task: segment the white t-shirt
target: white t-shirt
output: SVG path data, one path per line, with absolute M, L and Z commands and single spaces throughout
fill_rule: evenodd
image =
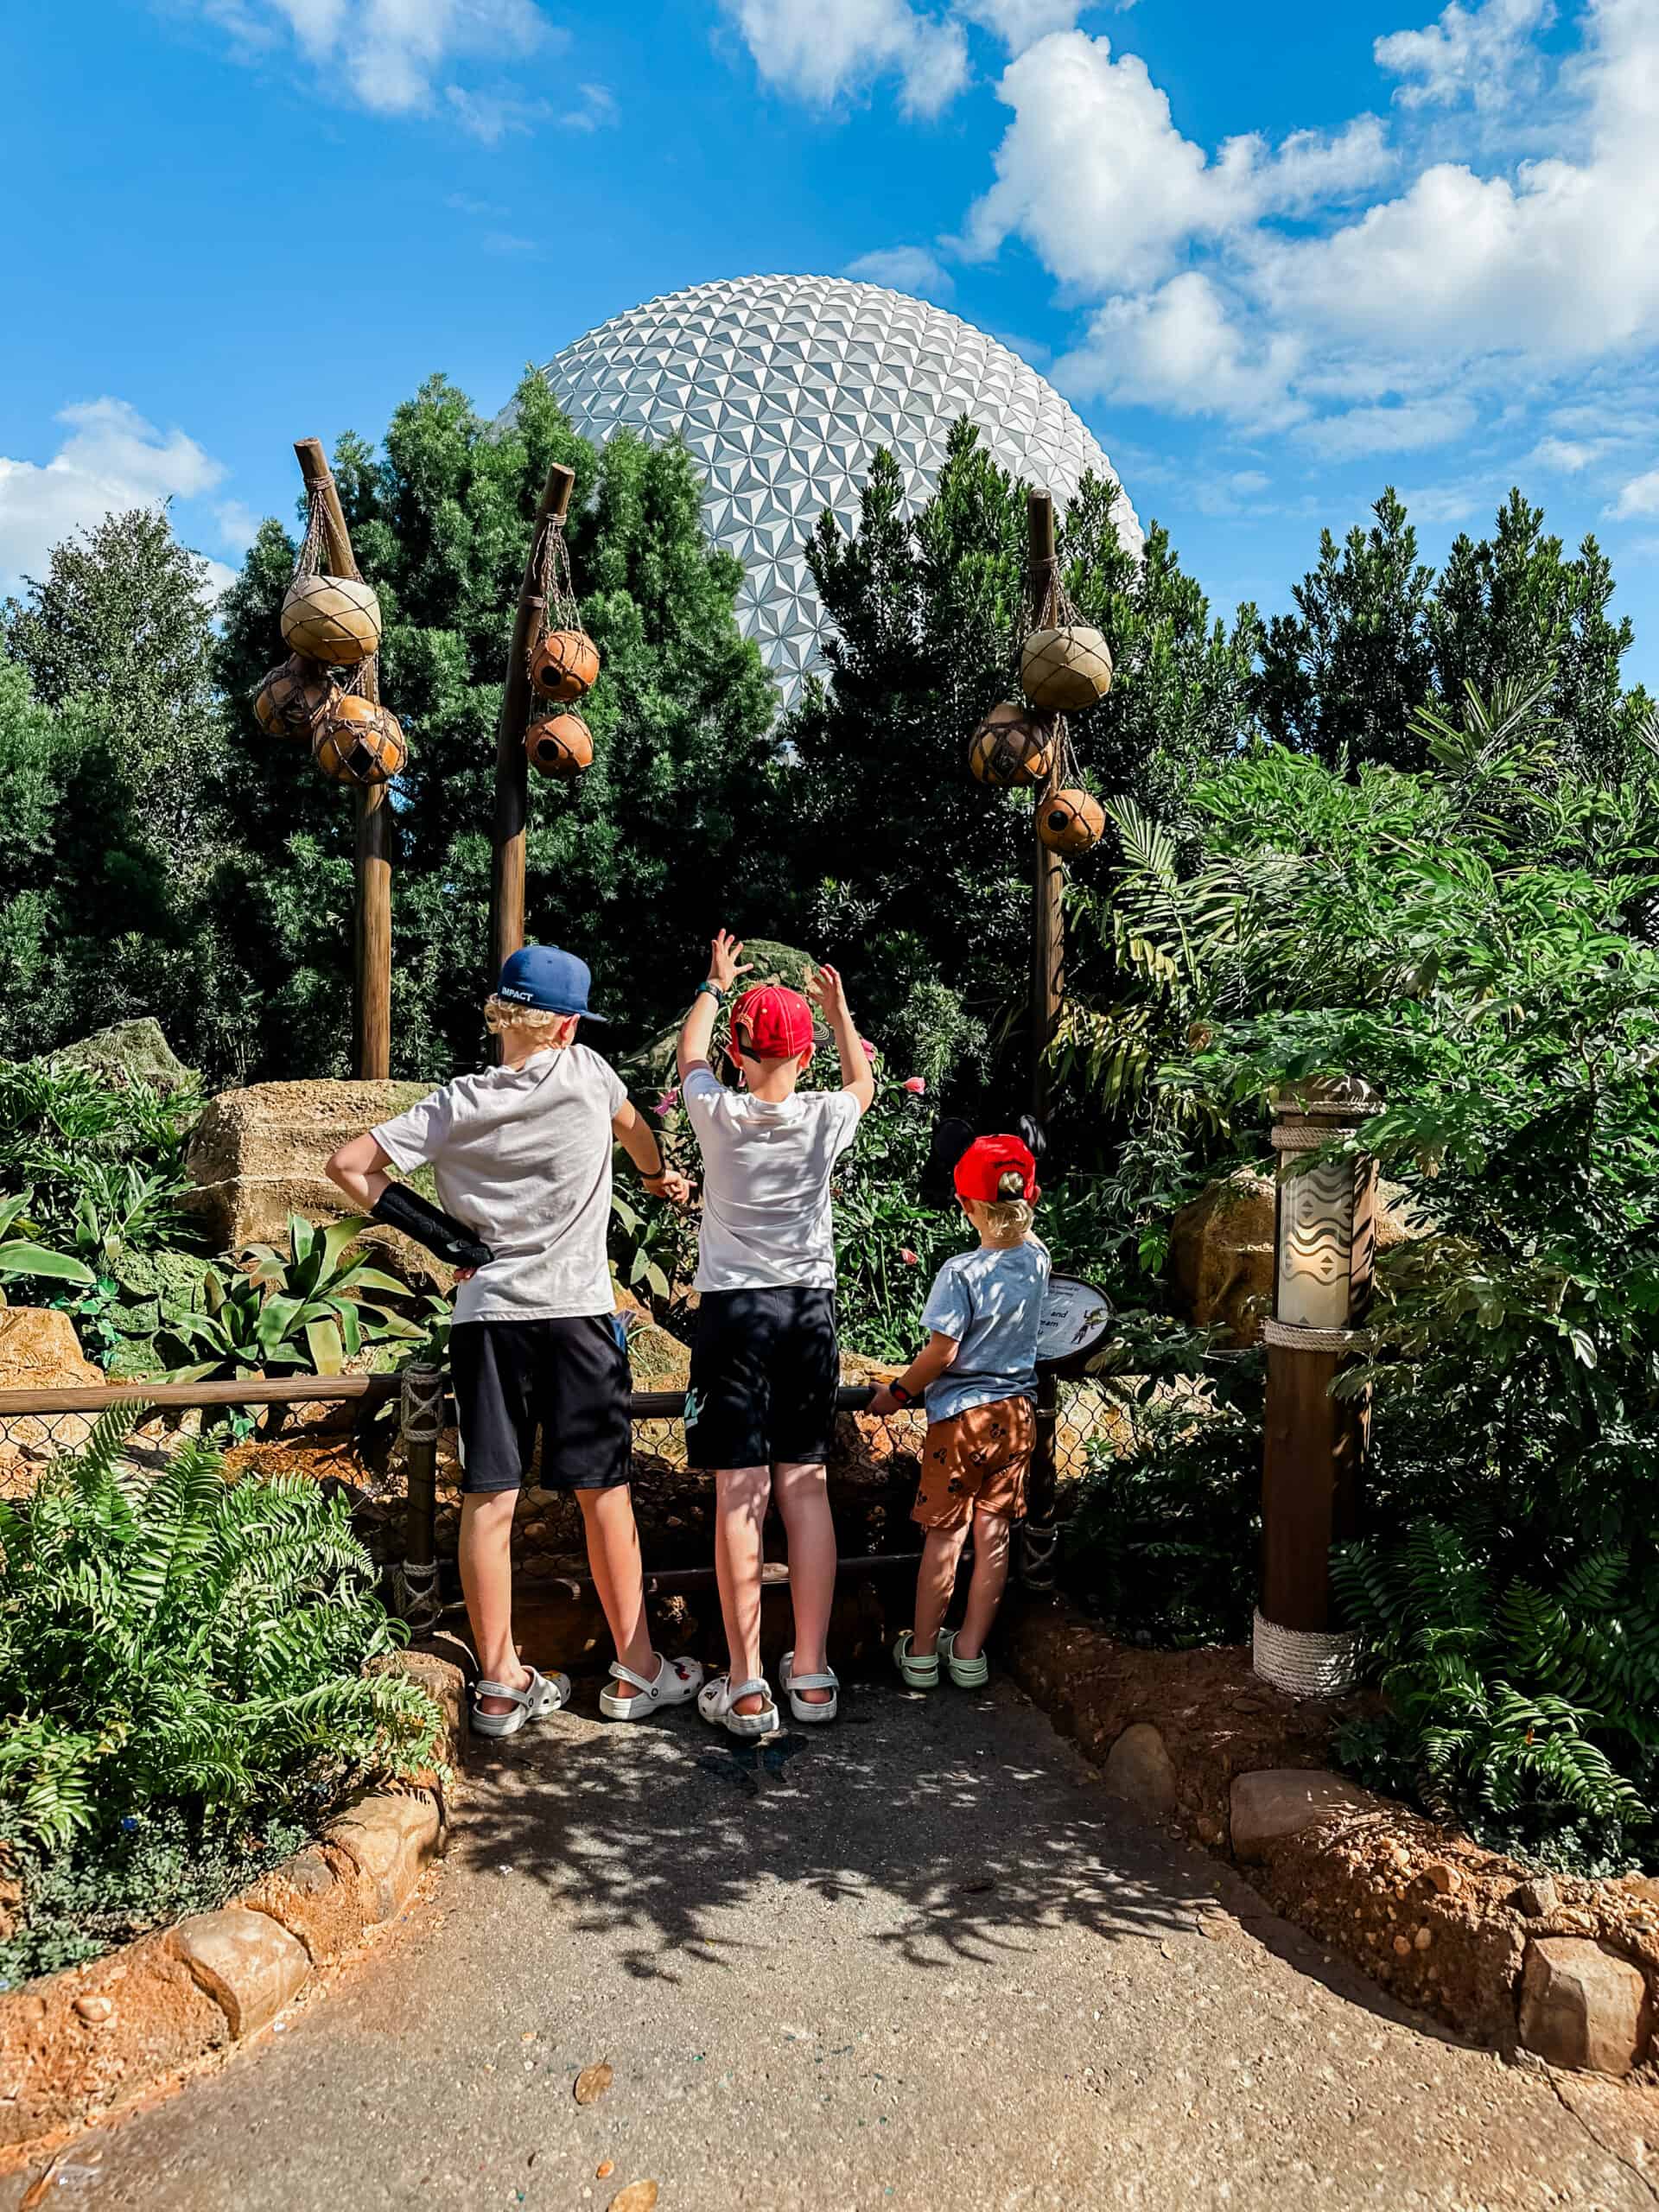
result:
M 455 1321 L 584 1317 L 613 1313 L 616 1302 L 606 1252 L 612 1185 L 613 1119 L 626 1101 L 626 1089 L 607 1062 L 582 1043 L 537 1052 L 518 1069 L 496 1068 L 456 1079 L 371 1133 L 399 1169 L 433 1166 L 439 1204 L 492 1247 L 496 1258 L 456 1289 Z
M 861 1109 L 849 1091 L 798 1093 L 772 1103 L 728 1089 L 705 1067 L 687 1076 L 681 1093 L 703 1159 L 702 1209 L 696 1287 L 700 1292 L 792 1287 L 834 1288 L 836 1279 L 830 1187 L 834 1165 L 855 1137 Z

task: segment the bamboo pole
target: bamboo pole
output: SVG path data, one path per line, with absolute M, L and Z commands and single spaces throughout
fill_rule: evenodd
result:
M 533 528 L 512 634 L 497 734 L 491 901 L 492 985 L 506 959 L 524 944 L 525 854 L 528 808 L 528 764 L 523 743 L 531 700 L 526 659 L 545 605 L 540 588 L 537 556 L 545 527 L 563 523 L 575 481 L 573 469 L 556 462 L 550 468 Z
M 1060 764 L 1056 756 L 1033 810 L 1033 940 L 1030 1003 L 1032 1111 L 1040 1120 L 1047 1111 L 1049 1085 L 1047 1052 L 1054 1035 L 1062 995 L 1064 964 L 1063 860 L 1035 835 L 1044 804 L 1059 786 Z M 1046 490 L 1029 489 L 1027 494 L 1029 586 L 1033 626 L 1042 626 L 1049 614 L 1058 571 L 1053 498 Z
M 353 943 L 353 1067 L 359 1079 L 385 1080 L 390 1074 L 392 820 L 386 785 L 353 791 L 355 901 Z M 308 493 L 321 491 L 325 553 L 330 572 L 355 579 L 359 577 L 336 486 L 320 439 L 296 441 L 295 450 Z M 370 700 L 378 704 L 378 680 L 372 668 L 366 672 L 365 689 Z

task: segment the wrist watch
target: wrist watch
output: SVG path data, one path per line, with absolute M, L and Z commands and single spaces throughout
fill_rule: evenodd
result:
M 697 987 L 694 998 L 706 992 L 713 995 L 718 1005 L 723 1005 L 728 994 L 723 988 L 709 979 L 704 979 Z
M 914 1402 L 915 1394 L 906 1387 L 902 1381 L 895 1379 L 887 1385 L 889 1392 L 898 1402 L 901 1407 L 908 1407 Z

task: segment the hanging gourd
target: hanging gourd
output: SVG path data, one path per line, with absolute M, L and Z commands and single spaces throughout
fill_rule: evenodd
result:
M 1091 706 L 1108 694 L 1114 672 L 1108 643 L 1100 631 L 1067 620 L 1057 626 L 1035 629 L 1025 639 L 1021 657 L 1021 682 L 1027 699 L 1035 706 L 1052 712 L 1074 712 Z
M 355 666 L 378 648 L 382 629 L 380 612 L 373 588 L 359 580 L 313 572 L 296 575 L 285 598 L 280 616 L 283 637 L 293 652 L 338 667 Z
M 591 763 L 594 753 L 591 734 L 582 719 L 573 712 L 566 711 L 542 716 L 531 721 L 526 732 L 525 747 L 530 765 L 543 776 L 558 780 L 570 780 L 581 775 Z
M 1040 784 L 1048 779 L 1054 760 L 1052 728 L 1027 708 L 1011 702 L 994 706 L 978 724 L 970 741 L 969 760 L 972 773 L 981 782 L 999 787 Z
M 340 685 L 322 666 L 296 653 L 265 676 L 254 699 L 254 715 L 266 734 L 310 743 L 318 722 L 340 696 Z
M 598 649 L 585 631 L 576 628 L 546 631 L 531 651 L 529 671 L 532 686 L 543 698 L 557 702 L 573 702 L 585 694 L 597 679 L 601 664 Z
M 319 725 L 313 743 L 313 758 L 321 772 L 332 779 L 364 788 L 385 784 L 401 772 L 407 761 L 407 746 L 397 719 L 386 709 L 353 692 L 341 695 Z
M 1084 789 L 1068 786 L 1040 796 L 1037 804 L 1037 834 L 1044 845 L 1058 853 L 1071 854 L 1088 849 L 1100 840 L 1105 827 L 1105 813 L 1099 801 Z

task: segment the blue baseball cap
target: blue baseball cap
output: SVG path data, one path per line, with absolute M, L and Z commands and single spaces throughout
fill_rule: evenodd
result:
M 574 955 L 551 945 L 527 945 L 510 956 L 502 968 L 495 995 L 510 1003 L 604 1023 L 608 1018 L 594 1012 L 588 1004 L 592 976 L 587 964 Z

